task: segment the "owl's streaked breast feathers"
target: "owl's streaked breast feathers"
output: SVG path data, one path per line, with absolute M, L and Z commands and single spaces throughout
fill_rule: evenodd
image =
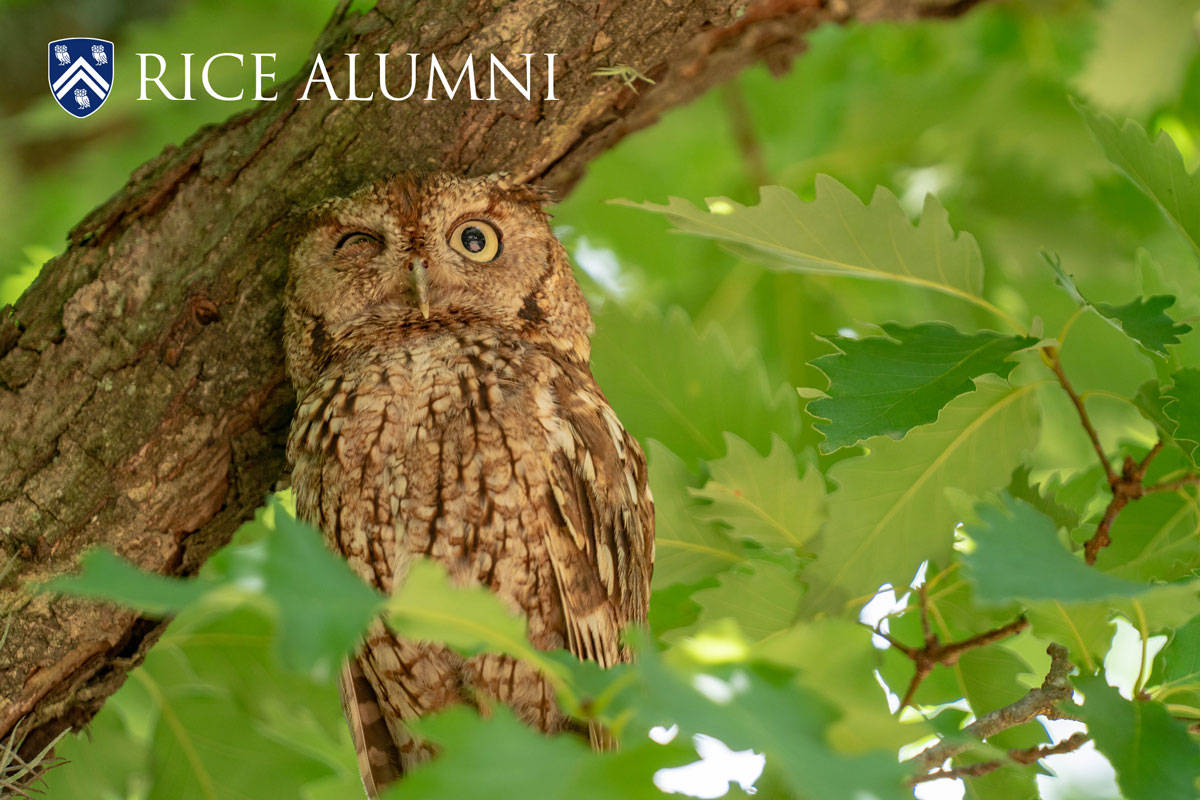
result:
M 285 308 L 286 361 L 299 397 L 289 448 L 298 513 L 318 527 L 364 579 L 390 592 L 414 556 L 438 559 L 460 580 L 482 582 L 528 619 L 530 641 L 541 649 L 564 648 L 607 667 L 626 657 L 618 640 L 623 626 L 645 622 L 653 558 L 653 512 L 642 449 L 624 430 L 588 369 L 590 316 L 563 249 L 550 231 L 537 194 L 499 178 L 399 177 L 319 207 L 309 232 L 294 248 Z M 400 640 L 380 623 L 373 627 L 342 685 L 369 793 L 429 755 L 427 746 L 409 736 L 402 721 L 459 702 L 483 706 L 492 699 L 508 703 L 523 720 L 549 733 L 578 727 L 558 709 L 551 686 L 532 668 L 505 656 L 487 654 L 465 659 L 439 644 Z M 381 730 L 389 735 L 395 751 L 382 753 Z

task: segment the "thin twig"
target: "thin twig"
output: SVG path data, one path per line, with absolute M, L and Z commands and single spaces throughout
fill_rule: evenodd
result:
M 1037 746 L 1024 749 L 1015 749 L 1008 751 L 1009 758 L 1018 764 L 1029 765 L 1045 757 L 1073 752 L 1092 739 L 1086 732 L 1079 732 L 1053 745 Z M 994 760 L 947 769 L 939 770 L 912 777 L 908 781 L 910 786 L 926 782 L 943 779 L 954 779 L 968 777 L 977 777 L 991 772 L 1005 765 L 1004 761 Z
M 1057 348 L 1048 345 L 1042 349 L 1047 364 L 1055 375 L 1058 381 L 1071 400 L 1105 472 L 1108 482 L 1111 486 L 1117 481 L 1118 477 L 1105 453 L 1095 429 L 1086 410 L 1083 400 L 1075 390 L 1066 375 L 1061 363 Z
M 1174 481 L 1165 482 L 1148 487 L 1143 485 L 1145 475 L 1151 463 L 1164 448 L 1165 442 L 1161 437 L 1141 460 L 1136 462 L 1126 455 L 1119 475 L 1114 469 L 1102 446 L 1097 432 L 1087 412 L 1083 399 L 1076 391 L 1065 374 L 1057 348 L 1051 345 L 1041 349 L 1043 360 L 1055 375 L 1059 383 L 1072 402 L 1083 426 L 1103 468 L 1107 482 L 1113 495 L 1094 534 L 1085 544 L 1084 553 L 1086 564 L 1093 565 L 1096 561 L 1100 550 L 1112 543 L 1110 532 L 1117 517 L 1127 504 L 1139 499 L 1148 493 L 1174 491 L 1189 485 L 1200 485 L 1200 475 L 1189 475 Z
M 1159 492 L 1170 492 L 1178 490 L 1190 485 L 1200 485 L 1200 475 L 1194 474 L 1190 474 L 1178 479 L 1164 482 L 1143 488 L 1143 494 Z
M 1048 646 L 1047 651 L 1051 658 L 1051 666 L 1041 686 L 1031 690 L 1021 698 L 1009 705 L 985 714 L 962 730 L 966 736 L 962 739 L 943 740 L 908 760 L 926 771 L 936 768 L 947 760 L 967 750 L 971 744 L 965 737 L 984 740 L 1000 732 L 1025 723 L 1040 715 L 1063 714 L 1054 704 L 1072 698 L 1072 687 L 1068 676 L 1072 669 L 1067 649 L 1060 645 L 1053 643 Z
M 1028 627 L 1028 622 L 1023 615 L 1012 622 L 961 641 L 942 644 L 936 634 L 932 632 L 928 619 L 929 607 L 926 583 L 919 588 L 920 616 L 924 639 L 923 646 L 919 648 L 905 644 L 878 628 L 873 629 L 875 633 L 914 662 L 914 673 L 899 707 L 903 709 L 911 704 L 917 690 L 936 665 L 954 665 L 967 651 L 983 647 L 1014 635 Z

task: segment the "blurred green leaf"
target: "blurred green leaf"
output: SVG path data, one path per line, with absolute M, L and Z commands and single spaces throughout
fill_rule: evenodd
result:
M 506 653 L 535 664 L 553 680 L 559 677 L 557 668 L 527 641 L 526 620 L 510 610 L 498 596 L 482 585 L 455 586 L 443 564 L 427 559 L 417 559 L 412 562 L 403 581 L 388 599 L 386 605 L 388 622 L 400 633 L 408 638 L 445 643 L 467 654 L 489 651 Z
M 1141 116 L 1153 110 L 1159 104 L 1174 98 L 1181 88 L 1185 64 L 1196 52 L 1196 3 L 1192 0 L 1110 0 L 1098 13 L 1097 43 L 1077 80 L 1077 87 L 1088 97 L 1103 107 Z
M 979 521 L 967 524 L 967 532 L 975 544 L 975 549 L 963 557 L 980 601 L 986 604 L 1007 603 L 1014 599 L 1035 600 L 1055 600 L 1068 603 L 1142 595 L 1154 589 L 1152 585 L 1119 578 L 1089 567 L 1076 555 L 1065 549 L 1058 538 L 1056 525 L 1046 516 L 1023 501 L 1002 493 L 999 504 L 980 505 L 976 509 Z
M 264 590 L 278 610 L 280 622 L 279 648 L 284 662 L 295 668 L 332 674 L 344 656 L 352 651 L 370 621 L 380 610 L 383 597 L 353 573 L 345 561 L 329 551 L 319 532 L 284 511 L 278 500 L 272 500 L 275 510 L 275 530 L 267 539 L 267 558 L 263 566 Z
M 1196 782 L 1200 772 L 1200 749 L 1183 724 L 1173 718 L 1161 704 L 1148 700 L 1127 701 L 1098 675 L 1074 681 L 1086 699 L 1079 713 L 1100 752 L 1111 762 L 1117 773 L 1117 780 L 1127 800 L 1194 800 L 1197 792 Z
M 718 587 L 697 589 L 693 594 L 693 599 L 702 609 L 697 624 L 698 629 L 722 619 L 733 619 L 749 641 L 756 642 L 788 628 L 795 620 L 805 587 L 796 580 L 796 569 L 761 559 L 753 559 L 717 576 Z M 753 602 L 747 602 L 748 597 L 754 597 Z
M 268 731 L 246 725 L 244 716 L 219 691 L 203 688 L 181 688 L 168 694 L 143 672 L 137 678 L 160 706 L 161 714 L 154 736 L 152 773 L 154 778 L 146 800 L 214 800 L 220 798 L 298 797 L 305 783 L 326 777 L 332 773 L 329 766 L 300 751 L 282 744 Z
M 636 314 L 609 302 L 595 314 L 597 331 L 593 344 L 592 368 L 625 426 L 641 439 L 656 438 L 693 468 L 698 460 L 719 458 L 724 450 L 724 433 L 730 431 L 760 450 L 766 450 L 776 434 L 789 444 L 795 442 L 800 429 L 800 413 L 795 391 L 783 386 L 771 386 L 761 362 L 752 352 L 736 358 L 726 338 L 714 327 L 700 335 L 681 311 L 675 308 L 662 317 L 652 310 Z
M 641 743 L 631 742 L 618 753 L 593 753 L 584 741 L 570 735 L 546 737 L 516 720 L 510 711 L 502 706 L 494 708 L 486 721 L 474 710 L 460 706 L 420 720 L 414 727 L 424 737 L 439 744 L 442 751 L 437 759 L 413 772 L 384 795 L 384 800 L 409 798 L 464 798 L 477 796 L 482 786 L 491 798 L 560 798 L 564 800 L 616 800 L 620 798 L 655 800 L 663 796 L 652 781 L 656 769 L 686 762 L 687 750 L 679 744 L 661 746 L 644 739 Z M 513 768 L 522 764 L 531 768 Z
M 1195 252 L 1200 256 L 1200 177 L 1189 173 L 1174 142 L 1166 132 L 1162 132 L 1152 141 L 1144 128 L 1130 119 L 1119 125 L 1114 119 L 1077 104 L 1078 109 L 1110 161 L 1150 198 L 1185 237 Z
M 197 579 L 189 580 L 166 577 L 145 571 L 105 549 L 94 549 L 87 552 L 81 560 L 82 570 L 79 575 L 55 578 L 43 585 L 44 590 L 108 600 L 124 604 L 157 616 L 162 616 L 178 611 L 201 597 L 214 586 Z
M 935 421 L 941 408 L 955 397 L 974 389 L 973 379 L 989 372 L 1006 379 L 1014 366 L 1009 356 L 1036 343 L 1032 337 L 1005 336 L 989 332 L 964 334 L 945 324 L 929 323 L 909 328 L 893 324 L 882 325 L 886 337 L 851 338 L 835 337 L 830 340 L 840 352 L 816 359 L 813 364 L 830 378 L 828 396 L 809 403 L 809 412 L 830 421 L 816 425 L 826 437 L 821 450 L 829 452 L 881 434 L 898 438 L 915 426 Z
M 832 618 L 823 618 L 800 623 L 754 644 L 751 650 L 754 656 L 798 670 L 798 680 L 808 689 L 821 695 L 838 708 L 838 718 L 831 724 L 828 735 L 831 746 L 844 752 L 859 753 L 877 749 L 895 750 L 920 738 L 929 729 L 923 724 L 901 723 L 889 710 L 875 673 L 880 664 L 881 652 L 872 645 L 870 631 L 860 623 Z

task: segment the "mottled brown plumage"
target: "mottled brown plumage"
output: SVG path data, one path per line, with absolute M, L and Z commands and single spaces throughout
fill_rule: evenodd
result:
M 480 581 L 528 619 L 531 644 L 544 649 L 564 648 L 607 667 L 625 658 L 618 636 L 624 625 L 645 622 L 653 557 L 653 514 L 643 454 L 612 411 L 588 369 L 591 318 L 562 247 L 550 230 L 537 193 L 497 177 L 467 179 L 441 175 L 420 178 L 399 176 L 314 209 L 309 232 L 294 247 L 285 307 L 286 362 L 299 398 L 288 447 L 298 514 L 321 529 L 358 574 L 387 593 L 398 585 L 413 557 L 432 556 L 461 581 Z M 557 707 L 551 686 L 529 665 L 495 653 L 466 658 L 439 644 L 405 641 L 378 622 L 343 675 L 343 699 L 368 793 L 372 795 L 431 753 L 408 734 L 403 721 L 459 702 L 482 706 L 493 699 L 509 704 L 525 722 L 549 733 L 576 727 Z

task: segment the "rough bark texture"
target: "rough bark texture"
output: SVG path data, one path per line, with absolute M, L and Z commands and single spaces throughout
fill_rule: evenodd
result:
M 931 0 L 603 0 L 599 2 L 383 0 L 364 15 L 336 12 L 313 50 L 326 54 L 335 87 L 346 96 L 346 52 L 360 52 L 360 92 L 371 92 L 376 74 L 362 64 L 385 50 L 406 67 L 405 52 L 434 53 L 457 69 L 467 55 L 559 52 L 555 101 L 527 101 L 331 102 L 318 87 L 311 101 L 296 102 L 308 72 L 279 87 L 279 98 L 198 133 L 135 171 L 126 186 L 74 228 L 67 251 L 49 263 L 15 309 L 0 310 L 0 634 L 0 738 L 20 725 L 25 753 L 34 753 L 64 728 L 86 723 L 156 639 L 162 624 L 107 605 L 28 592 L 31 585 L 74 568 L 81 550 L 102 544 L 151 571 L 191 575 L 261 503 L 284 469 L 283 444 L 294 400 L 282 366 L 280 298 L 294 210 L 369 179 L 404 170 L 438 168 L 473 174 L 502 170 L 564 192 L 577 180 L 588 161 L 665 111 L 760 59 L 781 71 L 803 47 L 803 34 L 822 22 L 952 16 L 972 3 Z M 628 64 L 656 82 L 635 92 L 594 70 Z

